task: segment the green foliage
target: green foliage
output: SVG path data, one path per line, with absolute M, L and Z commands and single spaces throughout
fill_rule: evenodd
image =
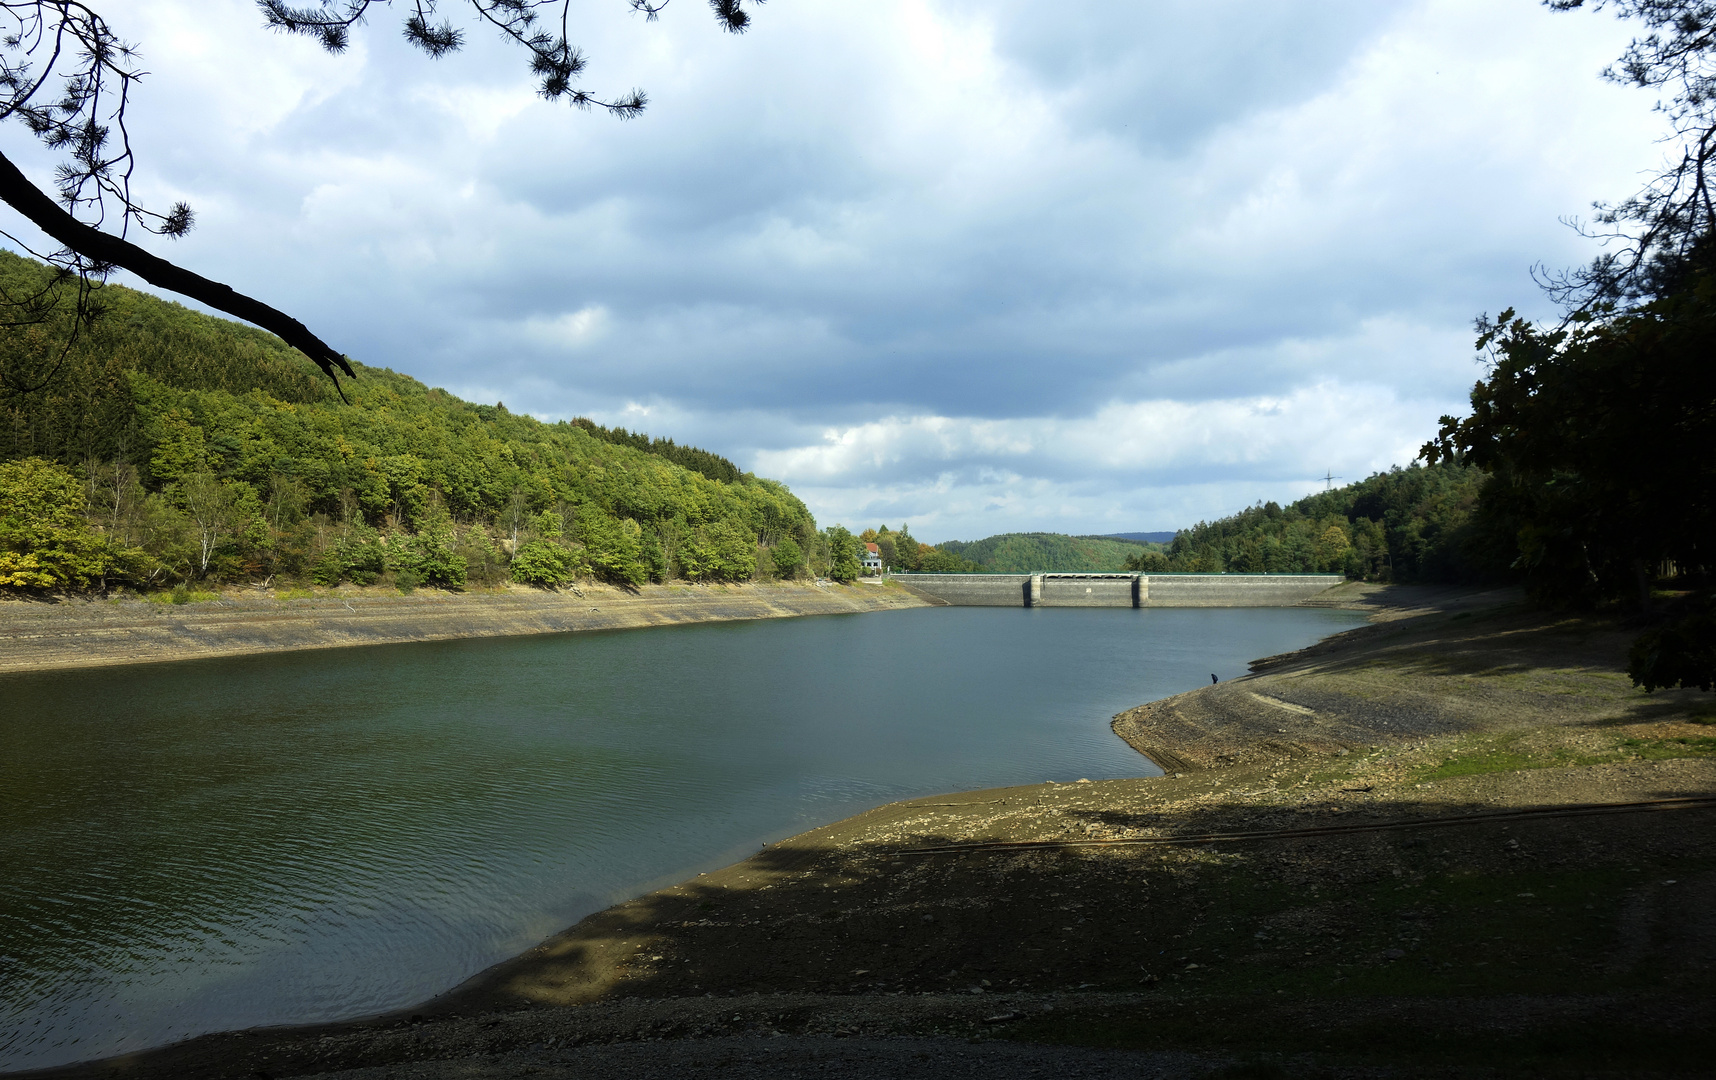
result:
M 1589 604 L 1636 592 L 1666 564 L 1699 581 L 1711 572 L 1710 539 L 1716 530 L 1716 368 L 1716 275 L 1697 275 L 1687 289 L 1621 315 L 1577 320 L 1568 327 L 1544 331 L 1506 312 L 1494 323 L 1484 323 L 1479 348 L 1490 348 L 1494 362 L 1489 377 L 1473 388 L 1471 415 L 1462 420 L 1444 416 L 1439 438 L 1424 450 L 1429 459 L 1462 458 L 1495 473 L 1480 507 L 1483 526 L 1533 594 L 1546 602 Z
M 1116 572 L 1126 569 L 1127 560 L 1140 553 L 1141 544 L 1104 537 L 1082 536 L 1077 537 L 1050 533 L 1010 533 L 997 535 L 973 542 L 948 541 L 938 545 L 939 549 L 994 572 L 1022 573 L 1037 572 Z
M 622 428 L 605 428 L 585 418 L 575 418 L 572 422 L 600 440 L 614 445 L 627 446 L 665 459 L 710 479 L 725 483 L 736 483 L 742 479 L 743 474 L 730 460 L 710 452 L 693 447 L 678 446 L 672 439 L 651 438 L 643 433 L 634 433 Z
M 81 472 L 90 497 L 79 513 L 140 557 L 108 562 L 135 582 L 195 577 L 214 580 L 308 575 L 321 585 L 374 582 L 387 571 L 411 573 L 423 585 L 495 584 L 507 578 L 506 557 L 491 532 L 515 540 L 520 551 L 538 541 L 557 546 L 563 575 L 594 574 L 626 586 L 683 574 L 705 580 L 743 580 L 754 573 L 757 544 L 813 543 L 817 527 L 804 505 L 779 483 L 747 475 L 707 452 L 581 423 L 546 423 L 493 406 L 466 403 L 392 371 L 360 366 L 343 405 L 310 363 L 269 335 L 116 286 L 102 290 L 108 312 L 72 350 L 46 391 L 0 400 L 0 461 L 38 457 Z M 0 362 L 26 383 L 51 370 L 62 311 L 43 326 L 0 331 Z M 19 579 L 88 582 L 107 572 L 62 556 L 59 570 L 42 569 L 44 555 L 20 540 L 8 572 Z M 0 253 L 0 288 L 24 288 L 46 272 L 36 264 Z
M 920 553 L 916 571 L 928 573 L 977 573 L 988 572 L 988 568 L 942 547 L 936 547 Z
M 1488 566 L 1476 548 L 1473 512 L 1488 475 L 1483 470 L 1451 460 L 1432 465 L 1393 469 L 1335 490 L 1311 495 L 1284 508 L 1272 502 L 1255 506 L 1232 516 L 1179 532 L 1161 559 L 1148 549 L 1129 559 L 1128 569 L 1158 572 L 1343 573 L 1353 578 L 1407 582 L 1471 580 L 1485 575 Z
M 0 462 L 0 587 L 31 590 L 87 587 L 143 562 L 142 553 L 135 550 L 114 551 L 105 538 L 92 531 L 83 515 L 86 504 L 82 483 L 69 470 L 38 458 L 27 458 L 20 461 Z
M 1126 570 L 1148 573 L 1164 573 L 1169 572 L 1171 565 L 1168 555 L 1163 551 L 1151 548 L 1138 553 L 1128 558 L 1124 566 Z
M 212 591 L 194 590 L 186 582 L 181 582 L 168 590 L 151 594 L 146 598 L 149 602 L 161 604 L 180 605 L 213 601 L 219 599 L 219 594 Z
M 566 582 L 572 578 L 572 562 L 567 551 L 559 545 L 546 541 L 532 541 L 521 546 L 515 554 L 511 564 L 511 574 L 514 580 L 524 584 L 547 588 L 553 588 Z
M 687 579 L 705 581 L 741 581 L 749 579 L 756 568 L 756 552 L 754 539 L 725 523 L 720 522 L 700 527 L 681 547 L 682 570 Z
M 648 568 L 644 560 L 641 527 L 632 519 L 617 519 L 594 507 L 580 512 L 577 523 L 577 536 L 582 543 L 590 565 L 598 575 L 606 580 L 636 588 L 648 580 Z M 695 578 L 696 574 L 688 569 L 685 576 Z
M 842 583 L 850 583 L 858 578 L 862 571 L 859 540 L 848 530 L 841 526 L 832 526 L 822 532 L 823 538 L 828 550 L 829 562 L 828 577 Z
M 920 571 L 923 556 L 928 547 L 911 536 L 908 527 L 902 523 L 901 530 L 889 537 L 894 549 L 894 555 L 888 565 L 904 571 Z M 888 530 L 885 524 L 880 531 L 885 534 Z
M 799 566 L 803 563 L 804 555 L 800 545 L 789 537 L 781 540 L 769 552 L 777 577 L 784 579 L 789 579 L 794 576 Z
M 446 510 L 437 504 L 430 509 L 422 527 L 412 536 L 394 538 L 391 546 L 394 552 L 395 580 L 403 586 L 419 584 L 446 589 L 462 589 L 466 583 L 468 564 L 466 556 L 459 552 L 456 531 Z
M 359 586 L 372 584 L 387 570 L 388 550 L 383 537 L 375 529 L 360 521 L 342 531 L 327 548 L 312 572 L 312 579 L 316 584 L 332 587 L 346 580 Z
M 465 560 L 468 582 L 485 587 L 493 587 L 506 577 L 506 561 L 503 553 L 485 529 L 478 527 L 471 527 L 464 530 L 459 542 L 458 551 Z

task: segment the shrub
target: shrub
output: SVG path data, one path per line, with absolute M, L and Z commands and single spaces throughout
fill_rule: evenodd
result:
M 39 458 L 0 463 L 0 586 L 29 589 L 85 588 L 141 560 L 142 551 L 114 551 L 105 538 L 92 532 L 82 515 L 85 499 L 81 482 L 66 468 Z
M 511 569 L 513 579 L 521 583 L 546 588 L 556 587 L 570 579 L 567 554 L 560 546 L 539 539 L 522 545 L 513 558 Z
M 800 547 L 791 537 L 783 539 L 774 546 L 770 553 L 770 558 L 779 577 L 783 579 L 791 579 L 798 567 L 803 562 L 803 553 Z
M 721 521 L 700 526 L 681 546 L 680 559 L 685 576 L 691 580 L 712 581 L 742 581 L 750 579 L 756 568 L 756 550 L 754 538 L 739 527 L 727 522 Z

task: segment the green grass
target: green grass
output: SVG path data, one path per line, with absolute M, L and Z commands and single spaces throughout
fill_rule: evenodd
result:
M 1449 754 L 1440 764 L 1415 771 L 1413 779 L 1424 781 L 1537 769 L 1577 767 L 1633 760 L 1662 760 L 1716 756 L 1716 737 L 1694 736 L 1659 738 L 1616 738 L 1609 747 L 1595 750 L 1579 750 L 1563 747 L 1536 748 L 1522 745 L 1524 735 Z
M 1693 723 L 1708 725 L 1716 724 L 1716 703 L 1698 705 L 1687 715 L 1686 719 Z
M 312 590 L 305 588 L 290 588 L 276 592 L 276 599 L 281 601 L 313 598 L 315 594 Z
M 1620 745 L 1623 750 L 1645 760 L 1659 760 L 1686 757 L 1701 757 L 1716 754 L 1716 736 L 1687 736 L 1682 737 L 1659 739 L 1624 739 Z
M 178 605 L 219 600 L 219 594 L 211 591 L 195 590 L 182 584 L 170 590 L 148 594 L 145 598 L 148 603 Z

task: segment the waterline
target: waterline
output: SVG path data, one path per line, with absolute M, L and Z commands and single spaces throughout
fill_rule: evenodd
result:
M 800 831 L 897 798 L 1011 784 L 1152 775 L 1157 771 L 1107 730 L 1110 715 L 1141 702 L 1242 673 L 1246 659 L 1301 646 L 1359 621 L 1352 613 L 1317 610 L 937 609 L 517 639 L 483 639 L 15 676 L 0 678 L 0 966 L 0 1069 L 40 1066 L 110 1054 L 217 1029 L 340 1018 L 421 1001 L 610 903 Z

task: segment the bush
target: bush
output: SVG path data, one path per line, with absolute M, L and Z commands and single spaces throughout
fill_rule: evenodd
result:
M 1634 685 L 1649 691 L 1676 687 L 1709 691 L 1716 685 L 1716 615 L 1706 608 L 1681 616 L 1664 626 L 1642 634 L 1630 648 L 1628 671 Z
M 787 537 L 778 542 L 770 552 L 770 557 L 778 577 L 790 580 L 803 560 L 803 551 L 793 538 Z
M 754 538 L 735 525 L 722 521 L 701 526 L 682 544 L 679 555 L 683 571 L 688 579 L 702 581 L 749 581 L 756 569 L 756 550 Z
M 549 542 L 537 540 L 522 545 L 513 558 L 511 569 L 513 579 L 521 583 L 546 588 L 553 588 L 570 580 L 567 554 L 563 548 Z
M 86 502 L 80 480 L 66 468 L 39 458 L 0 463 L 0 586 L 25 589 L 86 588 L 142 560 L 142 551 L 114 551 L 104 537 L 92 532 L 82 515 Z
M 592 506 L 580 510 L 577 519 L 577 532 L 590 566 L 597 576 L 614 583 L 634 587 L 642 584 L 650 577 L 650 568 L 644 561 L 644 547 L 641 527 L 632 519 L 617 519 Z
M 859 553 L 859 541 L 846 528 L 839 526 L 832 526 L 823 532 L 828 545 L 830 560 L 829 576 L 837 582 L 849 583 L 859 578 L 862 568 Z
M 457 551 L 457 539 L 451 520 L 445 509 L 437 503 L 430 508 L 420 530 L 408 539 L 394 542 L 397 581 L 401 575 L 409 575 L 412 585 L 420 584 L 447 589 L 462 589 L 466 581 L 468 565 L 466 557 Z

